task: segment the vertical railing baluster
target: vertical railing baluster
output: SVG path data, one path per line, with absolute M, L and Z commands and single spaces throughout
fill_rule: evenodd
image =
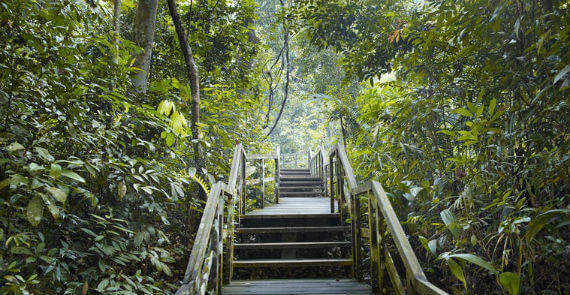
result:
M 247 206 L 246 198 L 247 194 L 246 185 L 246 160 L 245 155 L 242 151 L 241 154 L 241 161 L 242 167 L 241 165 L 242 179 L 242 193 L 241 197 L 242 207 L 242 212 L 240 213 L 245 214 L 246 212 L 246 204 Z
M 354 194 L 351 194 L 351 202 L 349 210 L 352 209 L 352 220 L 351 224 L 352 228 L 353 250 L 353 277 L 359 281 L 363 281 L 362 273 L 361 248 L 361 222 L 360 197 Z
M 369 233 L 368 237 L 370 250 L 370 270 L 371 284 L 373 293 L 380 293 L 380 280 L 379 278 L 380 274 L 378 244 L 378 236 L 377 211 L 371 198 L 368 195 L 368 215 Z
M 333 213 L 335 212 L 334 205 L 335 201 L 334 203 L 335 196 L 334 198 L 334 184 L 333 180 L 334 174 L 333 168 L 334 169 L 333 161 L 333 157 L 332 154 L 329 158 L 329 165 L 330 173 L 329 171 L 330 187 L 330 199 L 331 213 Z
M 265 163 L 264 159 L 261 159 L 261 198 L 262 198 L 261 203 L 261 208 L 264 208 L 265 206 L 265 180 L 264 175 L 265 177 L 265 172 L 264 167 Z

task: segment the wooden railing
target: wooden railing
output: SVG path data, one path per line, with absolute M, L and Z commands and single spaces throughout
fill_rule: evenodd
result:
M 302 152 L 298 152 L 296 153 L 285 153 L 281 154 L 281 164 L 282 168 L 305 168 L 308 163 L 308 159 L 310 158 L 306 153 Z
M 230 282 L 233 271 L 232 267 L 233 253 L 234 229 L 235 220 L 239 220 L 239 216 L 246 213 L 247 207 L 247 178 L 246 171 L 248 160 L 262 160 L 261 170 L 264 170 L 264 162 L 268 160 L 274 160 L 276 169 L 275 178 L 276 183 L 278 182 L 279 168 L 279 148 L 275 154 L 261 155 L 253 155 L 248 158 L 241 144 L 237 144 L 234 150 L 230 174 L 227 184 L 219 181 L 213 185 L 210 191 L 192 249 L 182 284 L 175 295 L 186 295 L 205 294 L 212 290 L 216 295 L 221 293 L 222 284 Z M 265 186 L 265 173 L 261 172 L 261 179 L 262 187 Z M 265 197 L 261 196 L 261 207 L 265 206 Z M 275 193 L 279 194 L 276 186 Z
M 374 180 L 358 186 L 344 147 L 338 143 L 330 152 L 328 164 L 324 165 L 324 153 L 320 152 L 315 155 L 309 160 L 312 166 L 311 170 L 314 175 L 323 175 L 327 178 L 329 189 L 327 194 L 331 199 L 331 213 L 339 212 L 343 220 L 350 219 L 353 245 L 352 249 L 353 269 L 353 277 L 359 281 L 363 281 L 363 252 L 362 237 L 367 237 L 370 261 L 370 278 L 373 292 L 383 294 L 388 293 L 391 288 L 396 294 L 414 294 L 443 295 L 447 293 L 429 282 L 425 275 L 391 204 L 381 184 Z M 367 221 L 368 227 L 367 231 L 363 236 L 362 221 L 363 214 L 360 200 L 365 195 L 368 219 Z M 405 280 L 402 279 L 390 251 L 391 245 L 396 247 L 399 260 L 405 273 Z M 335 211 L 335 200 L 338 205 Z

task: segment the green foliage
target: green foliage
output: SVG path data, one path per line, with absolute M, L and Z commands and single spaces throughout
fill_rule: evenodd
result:
M 202 204 L 196 193 L 200 186 L 207 191 L 209 186 L 200 176 L 189 172 L 187 167 L 194 166 L 187 118 L 189 113 L 189 93 L 178 45 L 174 40 L 174 32 L 165 9 L 161 6 L 156 40 L 160 43 L 153 58 L 150 90 L 146 96 L 138 96 L 132 91 L 130 82 L 132 54 L 139 49 L 129 39 L 134 10 L 132 1 L 123 1 L 123 39 L 110 31 L 111 1 L 91 4 L 78 0 L 50 1 L 30 1 L 8 0 L 0 6 L 0 146 L 0 294 L 172 294 L 177 288 L 187 260 Z M 243 26 L 243 20 L 253 15 L 255 3 L 249 0 L 236 5 L 223 2 L 216 6 L 200 2 L 200 30 L 211 40 L 208 50 L 196 50 L 197 61 L 208 64 L 212 72 L 204 72 L 204 82 L 216 89 L 205 93 L 201 143 L 207 157 L 214 160 L 199 173 L 210 179 L 219 178 L 229 170 L 227 161 L 237 140 L 244 140 L 248 150 L 263 149 L 268 145 L 257 142 L 261 134 L 257 118 L 247 113 L 259 105 L 254 91 L 241 94 L 241 90 L 256 87 L 255 68 L 240 67 L 234 72 L 223 72 L 224 67 L 234 69 L 236 52 L 244 51 L 242 62 L 248 64 L 255 57 L 254 45 L 247 41 L 248 29 Z M 210 33 L 219 29 L 227 38 L 216 44 L 218 36 Z M 217 11 L 216 18 L 208 18 L 208 10 Z M 214 46 L 218 50 L 216 56 L 207 56 Z M 117 64 L 111 57 L 118 55 Z M 231 16 L 231 26 L 225 25 Z M 223 88 L 224 92 L 211 94 Z
M 362 82 L 358 98 L 336 102 L 336 108 L 357 110 L 344 113 L 347 128 L 348 148 L 356 171 L 362 179 L 377 179 L 384 185 L 402 220 L 416 220 L 406 224 L 411 235 L 422 235 L 420 242 L 432 258 L 439 253 L 462 253 L 483 259 L 501 275 L 494 280 L 494 272 L 479 272 L 463 266 L 464 259 L 457 257 L 446 260 L 453 275 L 473 294 L 490 294 L 505 291 L 512 294 L 567 293 L 570 289 L 570 281 L 558 278 L 558 274 L 568 274 L 568 216 L 570 149 L 568 122 L 570 81 L 568 36 L 570 32 L 567 3 L 527 1 L 469 2 L 440 1 L 432 2 L 401 1 L 397 3 L 370 1 L 299 1 L 296 11 L 297 22 L 315 46 L 332 48 L 343 55 L 341 66 Z M 427 264 L 435 269 L 431 279 L 440 281 L 442 272 L 427 259 Z M 478 281 L 496 281 L 495 285 L 472 284 Z M 381 54 L 381 59 L 371 59 L 374 53 Z
M 520 282 L 520 276 L 516 273 L 508 272 L 504 272 L 499 275 L 499 282 L 504 289 L 511 295 L 515 295 L 519 294 Z

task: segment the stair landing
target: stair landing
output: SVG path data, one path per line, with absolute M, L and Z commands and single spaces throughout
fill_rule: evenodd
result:
M 232 295 L 243 294 L 372 294 L 371 287 L 364 283 L 357 282 L 350 279 L 279 279 L 275 280 L 260 280 L 234 281 L 228 285 L 223 287 L 222 294 L 228 294 Z
M 270 215 L 278 215 L 301 214 L 330 214 L 330 199 L 325 197 L 301 197 L 289 198 L 283 197 L 279 199 L 279 204 L 275 204 L 264 208 L 255 210 L 246 214 L 245 217 L 249 216 Z

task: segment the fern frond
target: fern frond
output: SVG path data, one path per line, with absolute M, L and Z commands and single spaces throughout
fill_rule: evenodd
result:
M 191 179 L 198 183 L 206 193 L 207 194 L 209 194 L 209 190 L 207 182 L 205 180 L 195 173 L 191 174 L 189 174 L 190 179 Z

